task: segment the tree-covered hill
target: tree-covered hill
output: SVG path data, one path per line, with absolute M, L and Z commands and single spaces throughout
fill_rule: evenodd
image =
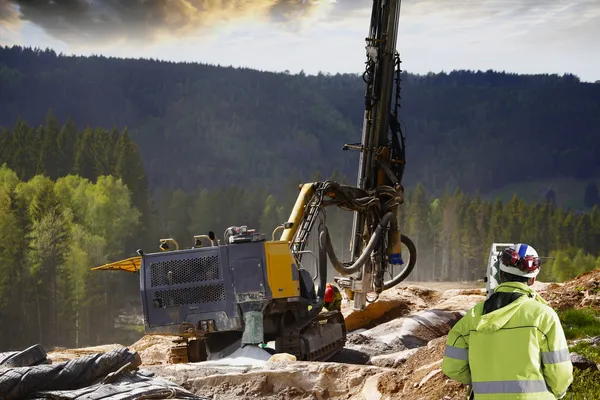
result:
M 41 51 L 16 47 L 0 47 L 0 125 L 12 129 L 20 116 L 33 125 L 42 123 L 50 108 L 61 122 L 70 117 L 80 129 L 90 126 L 127 128 L 133 139 L 138 143 L 151 187 L 157 189 L 224 188 L 232 185 L 265 186 L 274 191 L 291 175 L 307 178 L 315 170 L 328 177 L 335 169 L 352 178 L 356 172 L 356 153 L 340 151 L 343 143 L 360 141 L 365 86 L 359 75 L 315 76 L 293 75 L 197 64 L 91 57 L 60 56 L 51 51 Z M 485 192 L 523 181 L 562 178 L 591 179 L 597 177 L 600 161 L 600 84 L 582 83 L 574 76 L 525 76 L 493 72 L 457 71 L 423 76 L 403 74 L 402 117 L 407 138 L 406 184 L 423 183 L 431 192 L 440 193 L 443 188 Z

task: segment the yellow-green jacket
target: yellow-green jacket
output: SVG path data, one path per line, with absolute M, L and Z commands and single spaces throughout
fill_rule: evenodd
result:
M 442 369 L 447 376 L 462 383 L 471 385 L 476 399 L 486 399 L 505 400 L 511 399 L 528 400 L 540 400 L 562 398 L 573 380 L 573 368 L 563 330 L 557 314 L 535 291 L 523 283 L 510 282 L 498 285 L 493 295 L 485 302 L 477 304 L 452 328 L 448 335 Z

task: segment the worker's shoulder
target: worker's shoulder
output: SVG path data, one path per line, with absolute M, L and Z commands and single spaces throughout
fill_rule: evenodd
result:
M 523 313 L 538 318 L 541 322 L 550 323 L 558 321 L 558 316 L 555 310 L 547 304 L 540 302 L 530 298 L 529 301 L 525 301 L 522 306 L 521 311 Z

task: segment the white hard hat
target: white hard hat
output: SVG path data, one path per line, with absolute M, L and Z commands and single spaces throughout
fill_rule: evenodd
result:
M 537 251 L 532 247 L 523 243 L 518 243 L 507 248 L 502 252 L 499 258 L 499 264 L 500 270 L 513 275 L 529 278 L 535 277 L 540 273 L 541 262 Z

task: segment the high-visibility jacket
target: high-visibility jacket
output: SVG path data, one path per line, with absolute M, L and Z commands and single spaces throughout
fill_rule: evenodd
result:
M 559 319 L 556 313 L 542 297 L 524 283 L 508 282 L 497 286 L 493 295 L 485 302 L 481 302 L 467 312 L 465 316 L 455 324 L 448 335 L 442 367 L 443 374 L 464 384 L 472 385 L 475 399 L 502 399 L 539 400 L 563 398 L 573 379 L 573 369 L 565 336 Z

